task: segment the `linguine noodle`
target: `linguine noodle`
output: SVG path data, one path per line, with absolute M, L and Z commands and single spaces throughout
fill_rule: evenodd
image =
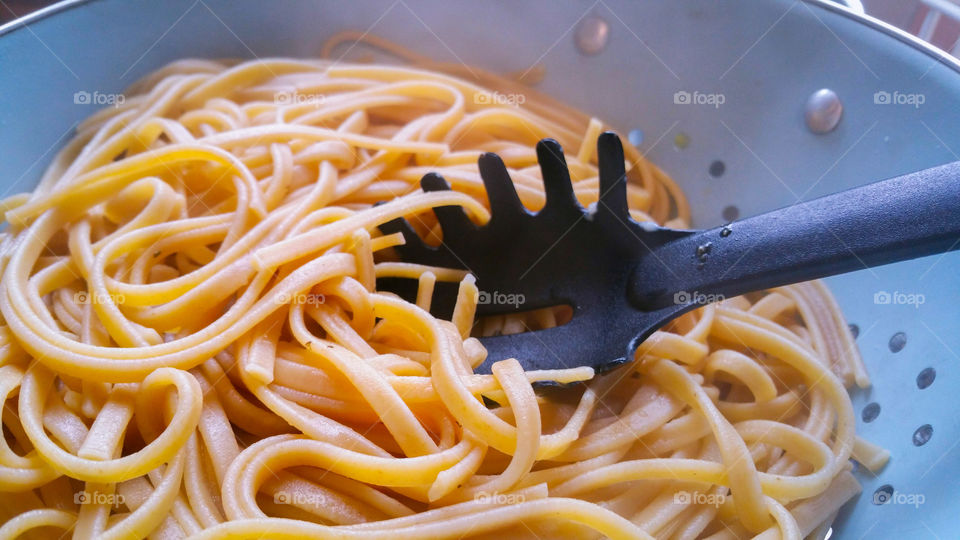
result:
M 856 347 L 831 294 L 817 281 L 726 300 L 684 315 L 646 341 L 630 364 L 602 377 L 585 368 L 526 373 L 512 358 L 495 364 L 491 375 L 474 374 L 486 353 L 476 336 L 516 331 L 523 316 L 546 328 L 561 323 L 558 310 L 473 322 L 479 290 L 464 271 L 402 263 L 391 254 L 403 237 L 379 233 L 378 225 L 405 216 L 430 243 L 441 241 L 434 206 L 461 205 L 478 224 L 490 217 L 476 162 L 481 152 L 498 152 L 509 168 L 524 206 L 538 210 L 545 201 L 533 145 L 550 136 L 565 146 L 576 195 L 585 207 L 598 199 L 594 143 L 606 124 L 525 89 L 522 103 L 495 98 L 518 91 L 505 80 L 484 74 L 483 85 L 425 68 L 276 59 L 236 63 L 184 59 L 161 69 L 133 86 L 122 104 L 102 110 L 83 123 L 33 191 L 0 202 L 8 227 L 0 236 L 0 388 L 4 402 L 0 463 L 0 537 L 167 538 L 503 538 L 800 538 L 824 533 L 840 506 L 860 491 L 849 462 L 851 455 L 874 470 L 886 462 L 885 452 L 856 438 L 848 386 L 869 384 Z M 634 219 L 686 228 L 690 215 L 683 195 L 670 178 L 628 145 L 629 204 Z M 435 282 L 459 282 L 459 299 L 451 322 L 429 315 Z M 381 276 L 420 280 L 416 304 L 375 288 Z M 436 170 L 452 184 L 452 192 L 423 193 L 418 180 Z M 535 393 L 532 382 L 580 383 L 560 392 Z

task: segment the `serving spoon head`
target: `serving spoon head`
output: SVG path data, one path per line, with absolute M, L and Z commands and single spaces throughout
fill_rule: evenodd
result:
M 481 294 L 476 316 L 483 317 L 524 312 L 551 306 L 569 305 L 573 313 L 571 320 L 560 326 L 542 329 L 527 328 L 521 333 L 481 337 L 489 355 L 478 371 L 487 373 L 495 361 L 515 357 L 528 370 L 558 369 L 588 366 L 603 373 L 631 359 L 638 344 L 669 320 L 696 305 L 683 302 L 649 311 L 631 301 L 628 292 L 633 268 L 642 257 L 655 256 L 654 249 L 665 243 L 692 233 L 632 220 L 627 206 L 627 184 L 623 148 L 617 135 L 608 131 L 598 138 L 599 200 L 588 209 L 580 205 L 575 195 L 561 145 L 553 139 L 540 140 L 536 148 L 547 202 L 539 212 L 531 212 L 522 205 L 504 162 L 494 153 L 484 153 L 479 159 L 479 169 L 489 200 L 492 218 L 481 227 L 472 222 L 459 205 L 433 208 L 442 231 L 443 241 L 437 248 L 424 243 L 407 220 L 400 217 L 379 227 L 384 234 L 402 232 L 406 243 L 396 248 L 404 261 L 433 266 L 464 269 L 473 274 Z M 457 284 L 437 283 L 430 311 L 438 317 L 450 318 L 457 298 Z M 416 297 L 417 282 L 409 279 L 389 278 L 378 280 L 378 286 L 411 300 Z M 439 174 L 429 173 L 420 180 L 424 192 L 451 189 Z

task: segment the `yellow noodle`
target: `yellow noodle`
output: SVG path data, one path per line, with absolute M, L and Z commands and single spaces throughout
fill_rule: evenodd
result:
M 391 251 L 404 237 L 380 234 L 379 225 L 403 216 L 431 243 L 443 240 L 432 207 L 459 205 L 480 225 L 491 212 L 475 162 L 482 152 L 498 152 L 509 168 L 522 202 L 534 211 L 545 203 L 533 143 L 548 135 L 563 143 L 578 197 L 585 206 L 597 200 L 596 138 L 608 125 L 507 79 L 477 70 L 474 79 L 457 77 L 463 67 L 434 63 L 368 36 L 368 43 L 415 65 L 405 67 L 320 60 L 178 61 L 135 83 L 123 105 L 95 113 L 53 161 L 35 191 L 0 200 L 6 231 L 0 234 L 0 388 L 5 436 L 0 441 L 0 538 L 33 537 L 61 528 L 80 538 L 450 538 L 701 537 L 748 532 L 771 538 L 797 538 L 823 527 L 859 489 L 846 467 L 850 455 L 874 471 L 889 455 L 855 436 L 847 385 L 870 382 L 839 309 L 822 283 L 800 284 L 703 307 L 653 334 L 626 366 L 603 376 L 585 368 L 525 372 L 517 358 L 495 363 L 492 374 L 473 373 L 487 355 L 477 336 L 555 327 L 571 315 L 559 307 L 474 321 L 481 291 L 468 271 L 401 262 Z M 689 226 L 689 206 L 675 182 L 627 145 L 628 199 L 632 216 L 678 227 Z M 437 282 L 458 282 L 460 292 L 450 321 L 429 314 Z M 407 278 L 418 286 L 415 304 L 376 288 L 376 279 Z M 452 191 L 424 193 L 417 181 L 431 170 L 446 176 Z M 545 380 L 570 384 L 565 391 L 538 395 L 532 384 Z M 357 34 L 331 39 L 327 52 Z

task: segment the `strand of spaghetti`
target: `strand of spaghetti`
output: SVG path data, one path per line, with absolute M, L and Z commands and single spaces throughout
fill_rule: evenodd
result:
M 459 380 L 459 371 L 455 363 L 456 354 L 439 324 L 426 313 L 399 300 L 376 293 L 374 297 L 374 309 L 378 316 L 388 319 L 394 318 L 407 319 L 407 324 L 416 324 L 421 334 L 426 336 L 431 340 L 430 347 L 432 359 L 431 367 L 433 387 L 448 409 L 464 427 L 476 434 L 483 433 L 486 442 L 501 452 L 510 453 L 515 446 L 515 428 L 488 411 L 478 399 L 469 393 Z
M 542 428 L 540 413 L 533 390 L 523 375 L 523 368 L 515 358 L 494 363 L 492 370 L 494 376 L 505 392 L 511 410 L 515 418 L 514 422 L 517 430 L 516 445 L 509 465 L 496 478 L 465 491 L 471 494 L 480 492 L 494 494 L 507 491 L 514 487 L 524 475 L 528 473 L 536 460 Z
M 470 444 L 464 441 L 451 448 L 431 455 L 409 458 L 377 457 L 350 451 L 321 441 L 285 436 L 279 436 L 264 439 L 244 450 L 233 463 L 222 488 L 225 509 L 230 516 L 259 515 L 255 495 L 265 480 L 275 471 L 298 466 L 322 467 L 332 472 L 368 483 L 387 486 L 414 486 L 427 484 L 435 478 L 437 473 L 463 458 L 470 451 Z
M 14 540 L 30 530 L 45 527 L 54 527 L 69 531 L 73 526 L 76 520 L 76 515 L 68 511 L 49 509 L 37 509 L 19 515 L 0 526 L 0 539 L 7 540 Z
M 437 452 L 438 448 L 412 412 L 384 377 L 362 359 L 345 351 L 334 345 L 324 347 L 314 346 L 314 338 L 305 327 L 302 317 L 292 318 L 291 329 L 295 337 L 307 346 L 308 350 L 323 357 L 343 373 L 347 379 L 368 402 L 404 451 L 405 455 L 414 456 L 431 454 Z
M 55 157 L 35 191 L 0 202 L 8 227 L 0 236 L 0 392 L 6 401 L 0 445 L 0 520 L 34 536 L 46 520 L 74 528 L 74 537 L 275 537 L 384 538 L 539 537 L 692 538 L 716 531 L 793 539 L 823 528 L 858 488 L 846 459 L 851 454 L 870 467 L 881 467 L 887 454 L 854 436 L 851 406 L 842 384 L 867 380 L 836 303 L 820 282 L 735 298 L 684 314 L 645 341 L 632 364 L 607 375 L 585 368 L 524 372 L 516 360 L 497 363 L 492 375 L 475 374 L 487 355 L 479 336 L 559 326 L 572 315 L 567 307 L 475 320 L 478 285 L 463 270 L 399 263 L 389 248 L 404 244 L 403 234 L 380 234 L 379 226 L 402 217 L 430 244 L 444 236 L 433 208 L 460 205 L 478 226 L 490 219 L 489 200 L 475 161 L 485 151 L 502 156 L 524 207 L 536 212 L 546 200 L 533 142 L 548 135 L 562 142 L 578 201 L 596 204 L 600 185 L 593 140 L 608 124 L 480 69 L 468 82 L 457 76 L 464 68 L 417 59 L 431 69 L 346 63 L 338 60 L 178 61 L 133 84 L 124 103 L 93 114 Z M 676 184 L 630 144 L 624 148 L 629 212 L 635 218 L 685 228 L 690 208 Z M 437 281 L 458 282 L 459 294 L 450 322 L 429 314 Z M 417 304 L 378 289 L 379 278 L 417 280 Z M 425 194 L 417 183 L 429 171 L 444 175 L 453 189 Z M 678 494 L 695 492 L 724 498 L 716 505 L 677 501 Z M 531 385 L 540 381 L 583 384 L 535 393 Z M 505 106 L 498 98 L 523 94 L 526 103 Z
M 37 323 L 34 317 L 26 317 L 9 298 L 12 288 L 6 288 L 6 295 L 0 295 L 0 307 L 14 332 L 20 333 L 20 343 L 47 366 L 60 372 L 82 376 L 94 377 L 113 382 L 133 382 L 161 367 L 191 368 L 225 347 L 282 305 L 281 298 L 288 298 L 315 283 L 336 275 L 352 274 L 353 270 L 353 258 L 343 253 L 315 260 L 303 266 L 279 283 L 262 298 L 257 300 L 258 287 L 253 286 L 216 322 L 185 338 L 146 348 L 111 348 L 87 346 L 68 339 Z M 265 283 L 269 276 L 263 275 L 260 283 Z M 137 359 L 136 363 L 115 361 Z M 28 327 L 28 320 L 34 323 Z
M 202 451 L 197 437 L 193 435 L 187 442 L 187 460 L 183 478 L 184 488 L 191 508 L 195 514 L 199 524 L 204 528 L 208 528 L 223 522 L 224 518 L 217 502 L 214 494 L 218 492 L 218 486 L 211 486 L 202 461 L 206 457 Z
M 36 450 L 53 468 L 74 478 L 96 482 L 115 482 L 140 476 L 164 463 L 170 461 L 187 440 L 198 422 L 202 401 L 199 387 L 195 379 L 187 373 L 169 368 L 159 368 L 143 379 L 137 398 L 138 402 L 144 402 L 163 388 L 175 386 L 178 396 L 176 408 L 165 430 L 144 448 L 121 458 L 108 460 L 91 460 L 78 457 L 62 449 L 46 435 L 42 422 L 42 407 L 53 383 L 53 375 L 41 367 L 35 365 L 24 375 L 19 398 L 20 417 L 25 431 Z M 145 403 L 136 409 L 143 410 Z
M 307 211 L 314 206 L 323 204 L 329 199 L 332 185 L 336 180 L 336 172 L 328 167 L 323 167 L 315 188 L 297 204 L 289 214 L 282 212 L 274 213 L 255 227 L 235 245 L 198 271 L 159 284 L 130 286 L 104 275 L 104 280 L 109 289 L 130 298 L 131 305 L 148 305 L 181 300 L 185 294 L 193 292 L 199 284 L 211 281 L 221 271 L 228 274 L 227 269 L 233 266 L 246 267 L 248 251 L 260 242 L 270 242 L 281 236 Z M 153 241 L 155 235 L 164 238 L 173 238 L 172 232 L 162 227 L 145 227 L 134 233 L 117 238 L 105 246 L 98 255 L 98 267 L 105 269 L 108 262 L 133 251 L 142 244 Z M 156 248 L 162 247 L 159 243 L 154 242 Z
M 290 261 L 310 255 L 330 246 L 353 231 L 362 228 L 368 229 L 396 218 L 417 213 L 440 206 L 460 205 L 466 209 L 469 215 L 483 223 L 489 219 L 489 211 L 469 196 L 450 191 L 439 191 L 402 197 L 371 209 L 365 212 L 338 221 L 318 231 L 313 231 L 295 236 L 254 251 L 253 260 L 254 267 L 260 269 L 275 268 Z
M 152 479 L 155 487 L 147 500 L 132 510 L 130 514 L 117 523 L 98 534 L 98 538 L 115 539 L 119 540 L 133 537 L 145 537 L 165 520 L 179 493 L 186 457 L 186 446 L 184 445 L 164 468 L 162 478 Z
M 756 362 L 744 354 L 729 350 L 722 350 L 711 353 L 703 370 L 704 378 L 709 382 L 717 372 L 727 373 L 739 379 L 751 392 L 756 402 L 764 402 L 773 399 L 777 396 L 777 389 L 771 376 Z
M 412 78 L 439 81 L 452 86 L 466 96 L 466 103 L 478 103 L 482 100 L 475 99 L 477 94 L 490 94 L 488 90 L 463 80 L 434 72 L 412 68 L 393 66 L 369 66 L 342 64 L 335 64 L 330 66 L 327 72 L 332 77 L 357 77 L 368 78 L 381 81 L 398 81 Z M 562 126 L 550 119 L 521 111 L 530 123 L 541 123 L 546 125 L 552 132 L 557 134 L 557 138 L 564 144 L 577 140 L 580 134 Z
M 747 529 L 756 532 L 762 531 L 770 524 L 762 502 L 762 490 L 756 468 L 743 439 L 734 428 L 719 412 L 701 387 L 693 381 L 691 375 L 669 360 L 659 360 L 646 371 L 666 389 L 702 414 L 710 425 L 714 436 L 719 445 L 730 488 L 738 503 L 736 508 L 739 519 Z
M 306 71 L 319 71 L 325 67 L 327 62 L 301 60 L 268 58 L 253 62 L 247 62 L 220 71 L 184 96 L 182 106 L 186 109 L 198 108 L 203 103 L 214 97 L 229 95 L 237 89 L 247 86 L 251 83 L 284 74 Z
M 551 498 L 510 506 L 500 507 L 442 521 L 421 523 L 411 527 L 388 530 L 352 530 L 348 527 L 332 528 L 297 520 L 267 519 L 232 521 L 207 530 L 196 536 L 196 540 L 237 538 L 253 538 L 267 536 L 280 539 L 288 538 L 293 539 L 312 535 L 332 539 L 360 539 L 367 540 L 384 539 L 438 539 L 457 538 L 463 530 L 470 530 L 473 535 L 491 532 L 522 521 L 532 521 L 560 516 L 564 519 L 585 525 L 612 539 L 651 539 L 652 537 L 617 514 L 580 500 Z
M 109 163 L 120 153 L 135 145 L 141 151 L 161 134 L 156 128 L 155 119 L 161 117 L 170 109 L 175 107 L 181 96 L 203 81 L 201 77 L 192 77 L 188 76 L 171 78 L 160 82 L 141 101 L 137 107 L 122 111 L 113 118 L 106 121 L 102 128 L 93 133 L 88 144 L 84 145 L 80 153 L 72 163 L 65 167 L 59 177 L 44 178 L 60 187 L 74 183 L 74 177 Z
M 708 484 L 730 485 L 728 472 L 722 464 L 711 461 L 692 459 L 658 458 L 619 462 L 586 472 L 559 485 L 551 493 L 558 496 L 572 496 L 613 484 L 643 479 L 677 479 Z M 760 471 L 757 475 L 763 494 L 781 500 L 792 500 L 814 496 L 824 491 L 829 486 L 822 483 L 823 476 L 829 482 L 830 449 L 802 434 L 798 430 L 780 425 L 774 428 L 769 424 L 752 424 L 748 423 L 735 426 L 744 437 L 758 441 L 775 440 L 801 455 L 805 455 L 819 469 L 810 475 L 792 477 L 775 475 Z M 770 429 L 780 429 L 776 438 Z
M 235 384 L 242 388 L 242 379 L 235 383 L 231 380 L 232 366 L 232 358 L 226 373 L 218 360 L 223 358 L 223 353 L 217 355 L 217 360 L 212 359 L 205 362 L 200 366 L 205 379 L 209 380 L 218 399 L 221 403 L 225 413 L 237 427 L 249 433 L 259 436 L 269 436 L 290 431 L 291 427 L 282 417 L 263 407 L 240 392 Z M 224 463 L 217 470 L 222 472 L 229 463 Z M 235 454 L 231 451 L 226 457 L 232 458 Z M 205 389 L 205 395 L 210 393 Z M 228 360 L 224 359 L 225 365 Z
M 245 376 L 242 381 L 249 391 L 272 412 L 283 419 L 290 425 L 317 440 L 337 445 L 342 448 L 360 451 L 370 455 L 385 456 L 389 454 L 379 446 L 348 426 L 331 418 L 316 413 L 309 409 L 284 398 L 275 391 L 251 378 Z M 241 354 L 247 354 L 248 349 L 245 345 L 241 350 Z
M 69 188 L 54 192 L 40 199 L 31 201 L 5 214 L 5 218 L 13 225 L 27 225 L 29 220 L 55 207 L 65 216 L 77 215 L 117 193 L 121 187 L 141 178 L 167 172 L 177 165 L 197 161 L 217 163 L 238 175 L 242 179 L 251 199 L 250 208 L 261 216 L 266 214 L 256 183 L 249 171 L 230 153 L 214 147 L 205 147 L 194 145 L 171 145 L 84 174 Z
M 24 456 L 20 456 L 11 449 L 5 437 L 0 437 L 0 491 L 22 491 L 45 485 L 60 475 L 34 450 Z M 6 403 L 8 399 L 21 383 L 25 372 L 12 364 L 0 367 L 0 403 Z
M 830 468 L 836 474 L 848 459 L 853 448 L 854 428 L 852 405 L 841 384 L 829 369 L 818 361 L 806 350 L 788 341 L 782 339 L 765 329 L 728 316 L 727 310 L 719 309 L 720 314 L 712 332 L 720 338 L 742 340 L 751 347 L 775 356 L 790 364 L 803 374 L 812 388 L 822 389 L 832 403 L 837 414 L 837 422 L 832 450 L 835 456 Z
M 428 266 L 414 263 L 394 262 L 382 262 L 375 265 L 376 278 L 394 277 L 420 279 L 420 277 L 428 272 L 438 281 L 445 282 L 460 282 L 467 275 L 468 271 L 447 268 Z

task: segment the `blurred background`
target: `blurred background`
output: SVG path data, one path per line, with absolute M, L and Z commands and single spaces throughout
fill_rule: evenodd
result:
M 919 37 L 956 56 L 960 53 L 960 0 L 861 0 L 867 13 Z M 0 0 L 0 25 L 55 3 L 47 0 Z

